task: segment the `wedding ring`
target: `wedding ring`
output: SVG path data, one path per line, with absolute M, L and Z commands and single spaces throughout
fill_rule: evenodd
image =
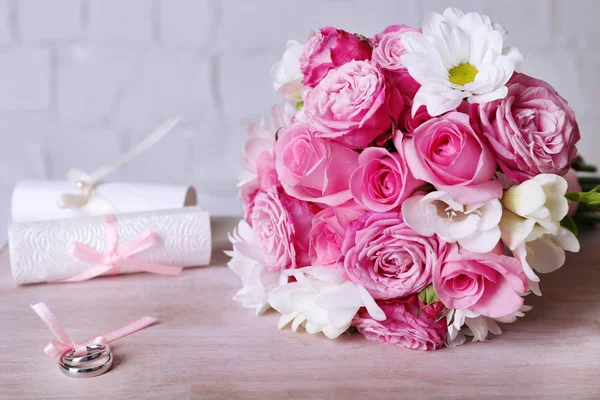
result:
M 59 368 L 62 373 L 70 377 L 79 378 L 85 378 L 98 376 L 106 372 L 111 368 L 113 361 L 112 353 L 108 345 L 100 344 L 88 345 L 86 355 L 74 357 L 75 350 L 70 350 L 61 355 L 59 361 Z

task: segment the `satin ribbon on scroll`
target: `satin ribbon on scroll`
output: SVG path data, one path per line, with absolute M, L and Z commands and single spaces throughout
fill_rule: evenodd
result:
M 178 124 L 180 117 L 176 117 L 167 121 L 137 145 L 128 151 L 124 153 L 111 163 L 101 167 L 89 174 L 77 169 L 70 170 L 67 174 L 67 180 L 72 183 L 79 193 L 63 193 L 57 200 L 57 205 L 61 208 L 80 208 L 87 204 L 95 193 L 96 187 L 105 176 L 135 158 L 155 145 L 163 138 Z M 102 199 L 106 206 L 111 208 L 112 212 L 116 212 L 107 199 L 103 198 Z
M 155 234 L 149 231 L 144 232 L 119 248 L 116 218 L 114 215 L 105 215 L 104 218 L 106 234 L 106 251 L 103 253 L 80 242 L 74 242 L 69 249 L 69 254 L 78 259 L 91 264 L 89 268 L 82 272 L 68 278 L 56 281 L 57 283 L 74 282 L 78 282 L 96 277 L 102 275 L 119 274 L 119 267 L 126 267 L 134 270 L 169 276 L 175 276 L 181 273 L 182 267 L 153 263 L 148 261 L 135 258 L 134 255 L 150 248 L 159 242 Z
M 55 335 L 58 341 L 52 341 L 45 347 L 44 352 L 48 355 L 53 357 L 58 356 L 70 350 L 74 350 L 74 356 L 84 356 L 87 352 L 86 345 L 97 344 L 107 344 L 114 341 L 143 329 L 157 322 L 156 318 L 145 316 L 137 319 L 124 326 L 96 337 L 80 343 L 74 342 L 55 316 L 44 303 L 38 303 L 30 306 Z

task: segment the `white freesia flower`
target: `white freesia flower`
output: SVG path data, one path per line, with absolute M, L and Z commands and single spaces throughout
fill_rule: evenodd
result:
M 402 212 L 405 222 L 415 231 L 424 236 L 431 236 L 436 233 L 442 240 L 451 243 L 458 242 L 461 246 L 472 252 L 486 253 L 492 250 L 498 243 L 500 239 L 500 230 L 498 226 L 502 215 L 502 206 L 497 198 L 481 204 L 465 205 L 457 203 L 446 191 L 436 191 L 423 196 L 415 196 L 408 199 L 402 204 Z
M 291 40 L 287 42 L 286 49 L 281 60 L 272 67 L 270 73 L 273 83 L 274 89 L 287 100 L 295 102 L 302 100 L 301 95 L 303 75 L 300 69 L 300 63 L 299 59 L 303 49 L 304 45 L 296 41 Z
M 532 306 L 524 305 L 519 310 L 505 317 L 494 319 L 486 317 L 468 310 L 451 310 L 446 316 L 448 323 L 448 332 L 446 340 L 446 344 L 451 347 L 462 345 L 466 340 L 466 336 L 473 336 L 472 342 L 484 341 L 490 332 L 496 335 L 502 334 L 502 331 L 497 322 L 504 323 L 511 323 L 516 321 L 518 317 L 523 317 L 525 312 L 531 311 Z
M 268 296 L 269 292 L 287 281 L 288 277 L 278 273 L 268 271 L 264 264 L 259 245 L 255 241 L 252 229 L 245 220 L 241 220 L 237 227 L 229 237 L 233 247 L 233 251 L 224 251 L 228 256 L 232 257 L 228 263 L 228 267 L 241 278 L 243 286 L 236 294 L 233 299 L 239 302 L 245 307 L 255 309 L 258 316 L 269 308 Z
M 308 333 L 323 332 L 327 337 L 332 339 L 337 337 L 349 328 L 354 317 L 361 307 L 365 307 L 374 319 L 385 320 L 386 316 L 371 296 L 363 287 L 345 279 L 338 270 L 319 267 L 306 267 L 304 268 L 284 271 L 283 274 L 292 275 L 296 278 L 296 282 L 288 283 L 271 291 L 269 295 L 269 302 L 273 308 L 282 314 L 277 327 L 281 329 L 291 322 L 293 331 L 297 330 L 299 326 L 303 325 Z
M 524 59 L 522 55 L 516 48 L 504 48 L 506 32 L 499 24 L 492 24 L 488 16 L 472 13 L 464 14 L 455 8 L 447 8 L 443 14 L 429 12 L 423 23 L 422 32 L 406 32 L 401 38 L 407 52 L 400 58 L 412 77 L 422 85 L 414 98 L 413 115 L 421 105 L 426 105 L 428 113 L 434 117 L 456 108 L 465 98 L 474 103 L 482 103 L 503 98 L 508 94 L 506 84 L 514 72 L 516 64 Z
M 554 174 L 539 174 L 533 178 L 522 183 L 511 187 L 505 192 L 502 198 L 502 202 L 504 206 L 515 214 L 539 224 L 548 231 L 552 233 L 558 233 L 560 226 L 560 221 L 567 215 L 569 207 L 568 201 L 565 197 L 568 185 L 566 180 L 562 177 Z
M 565 261 L 565 251 L 575 252 L 579 251 L 580 245 L 574 234 L 560 225 L 560 221 L 567 215 L 569 206 L 565 194 L 567 190 L 567 183 L 565 179 L 557 175 L 549 174 L 541 174 L 529 180 L 508 189 L 501 200 L 507 210 L 504 211 L 500 225 L 503 241 L 520 261 L 529 280 L 535 283 L 529 285 L 531 290 L 536 294 L 541 295 L 539 287 L 536 283 L 540 280 L 534 271 L 541 273 L 549 273 L 561 267 Z

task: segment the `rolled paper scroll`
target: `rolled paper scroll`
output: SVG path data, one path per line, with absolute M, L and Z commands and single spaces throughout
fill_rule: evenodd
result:
M 10 224 L 8 232 L 10 260 L 12 275 L 17 284 L 25 284 L 64 280 L 83 275 L 97 266 L 91 257 L 86 259 L 72 249 L 84 247 L 96 252 L 105 253 L 109 260 L 120 252 L 111 253 L 111 245 L 107 241 L 107 225 L 105 216 L 94 216 L 60 220 L 17 223 Z M 127 262 L 121 263 L 117 261 L 109 273 L 129 273 L 144 270 L 152 271 L 152 268 L 144 269 L 144 264 L 182 267 L 204 266 L 210 264 L 211 250 L 211 231 L 209 213 L 198 207 L 185 207 L 178 209 L 126 214 L 122 214 L 115 217 L 117 248 L 130 247 L 130 243 L 138 243 L 143 235 L 151 235 L 155 238 L 150 246 L 134 254 L 125 250 L 123 255 L 129 262 L 135 256 L 135 263 Z
M 142 141 L 107 164 L 99 167 L 89 174 L 78 169 L 71 169 L 67 174 L 67 181 L 27 181 L 18 183 L 13 191 L 11 211 L 13 222 L 48 220 L 93 215 L 114 214 L 177 208 L 184 206 L 196 205 L 196 194 L 194 189 L 188 186 L 179 186 L 104 182 L 104 178 L 113 171 L 142 154 L 157 144 L 172 131 L 181 118 L 177 117 L 167 120 Z
M 93 196 L 84 204 L 80 207 L 61 207 L 57 200 L 65 193 L 77 194 L 77 190 L 73 183 L 66 181 L 22 181 L 15 186 L 12 196 L 11 206 L 12 222 L 40 221 L 99 215 L 110 213 L 116 214 L 179 208 L 183 206 L 196 206 L 196 193 L 193 187 L 182 185 L 162 185 L 130 183 L 100 182 L 96 184 Z

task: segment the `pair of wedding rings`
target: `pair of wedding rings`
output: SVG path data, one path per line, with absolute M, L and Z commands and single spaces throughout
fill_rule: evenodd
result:
M 87 350 L 87 354 L 82 356 L 74 356 L 76 350 L 70 350 L 61 355 L 59 359 L 59 368 L 62 373 L 70 377 L 79 378 L 85 378 L 98 376 L 108 371 L 111 367 L 113 363 L 113 356 L 110 347 L 105 344 L 95 344 L 86 346 Z

